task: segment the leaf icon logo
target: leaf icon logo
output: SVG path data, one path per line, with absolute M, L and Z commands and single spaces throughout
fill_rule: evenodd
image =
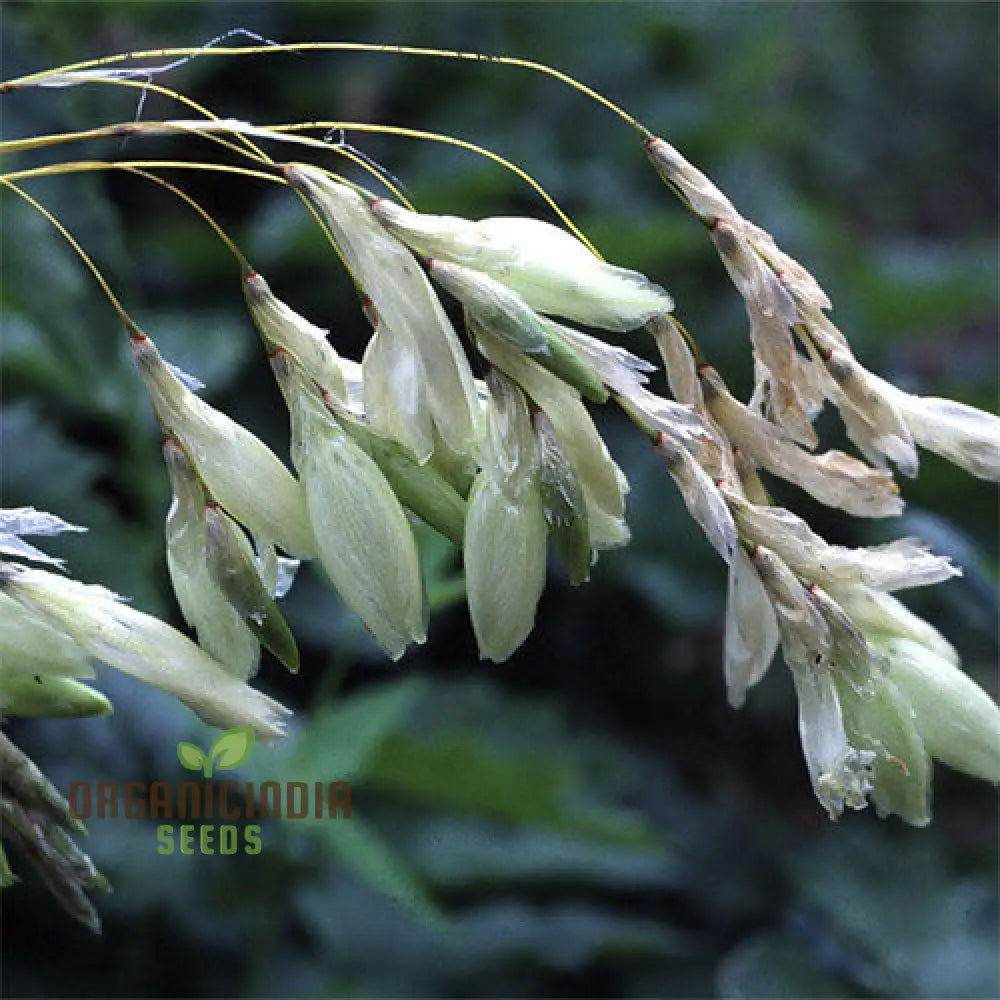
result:
M 214 770 L 231 770 L 237 768 L 249 758 L 254 747 L 255 733 L 250 725 L 235 727 L 224 732 L 214 741 L 207 754 L 194 744 L 180 741 L 177 748 L 178 758 L 182 766 L 190 770 L 201 770 L 205 778 L 211 778 Z
M 191 743 L 185 742 L 180 742 L 177 748 L 178 758 L 182 766 L 190 770 L 201 770 L 205 762 L 205 758 L 202 750 L 197 746 Z

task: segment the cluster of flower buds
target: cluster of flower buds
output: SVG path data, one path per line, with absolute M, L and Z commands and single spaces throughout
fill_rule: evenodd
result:
M 4 714 L 65 717 L 102 715 L 112 710 L 104 696 L 82 681 L 94 677 L 92 661 L 100 661 L 176 696 L 206 721 L 216 726 L 250 725 L 266 741 L 282 736 L 287 709 L 248 685 L 184 635 L 154 617 L 131 608 L 124 599 L 98 585 L 84 584 L 56 572 L 24 564 L 28 561 L 60 567 L 61 563 L 22 540 L 21 535 L 80 529 L 53 516 L 27 508 L 0 511 L 0 587 L 0 709 Z
M 282 302 L 258 273 L 245 269 L 242 290 L 289 411 L 293 473 L 260 440 L 198 397 L 196 382 L 163 360 L 148 336 L 130 328 L 133 352 L 160 425 L 174 498 L 166 522 L 169 571 L 182 612 L 205 652 L 195 651 L 235 690 L 244 691 L 264 646 L 291 670 L 299 668 L 296 645 L 275 602 L 290 586 L 297 560 L 317 558 L 345 602 L 393 660 L 427 636 L 427 601 L 411 520 L 423 520 L 462 550 L 470 615 L 481 656 L 500 663 L 530 634 L 544 583 L 550 538 L 574 586 L 586 582 L 599 552 L 627 544 L 626 479 L 606 448 L 586 404 L 614 401 L 650 439 L 691 514 L 729 569 L 725 673 L 730 703 L 739 707 L 781 648 L 798 692 L 802 745 L 815 793 L 831 816 L 868 803 L 918 824 L 929 818 L 930 756 L 996 782 L 1000 777 L 1000 709 L 963 673 L 948 643 L 890 595 L 894 590 L 946 580 L 958 570 L 910 539 L 867 550 L 830 546 L 793 513 L 773 505 L 760 472 L 786 479 L 823 503 L 862 517 L 898 516 L 904 505 L 887 463 L 915 475 L 920 443 L 986 479 L 1000 480 L 1000 419 L 952 401 L 912 397 L 864 370 L 826 313 L 831 304 L 817 282 L 664 140 L 650 138 L 647 151 L 662 177 L 707 227 L 726 269 L 746 303 L 756 380 L 750 402 L 737 401 L 676 319 L 670 294 L 641 274 L 604 262 L 576 236 L 540 220 L 521 218 L 466 219 L 417 213 L 302 163 L 281 167 L 285 181 L 312 204 L 356 286 L 373 333 L 360 363 L 339 356 L 323 331 Z M 166 638 L 110 595 L 34 569 L 5 569 L 2 590 L 92 654 L 129 670 Z M 674 399 L 662 398 L 648 387 L 653 365 L 568 323 L 620 333 L 644 329 L 656 343 Z M 173 689 L 206 716 L 220 718 L 188 643 L 178 655 Z M 820 452 L 813 422 L 828 400 L 840 411 L 849 437 L 867 461 L 836 450 Z M 465 322 L 457 332 L 438 290 L 460 307 Z M 260 706 L 242 707 L 267 730 Z
M 960 571 L 912 538 L 862 550 L 830 545 L 790 511 L 773 505 L 758 475 L 759 468 L 794 483 L 820 501 L 858 516 L 881 517 L 900 513 L 904 506 L 887 468 L 888 459 L 910 477 L 917 472 L 916 443 L 940 454 L 983 479 L 1000 480 L 1000 418 L 952 401 L 911 396 L 866 371 L 854 357 L 845 337 L 824 314 L 832 305 L 812 275 L 777 247 L 770 235 L 742 217 L 717 187 L 661 138 L 651 138 L 646 148 L 660 175 L 709 230 L 726 270 L 744 299 L 750 323 L 756 382 L 749 406 L 733 398 L 714 368 L 693 364 L 674 323 L 647 324 L 657 342 L 675 395 L 691 404 L 719 433 L 692 451 L 714 483 L 698 488 L 697 506 L 684 495 L 710 540 L 726 558 L 720 541 L 737 536 L 741 545 L 731 549 L 725 639 L 725 673 L 730 704 L 737 708 L 767 670 L 779 646 L 796 685 L 803 752 L 815 794 L 832 818 L 872 801 L 880 815 L 895 813 L 917 826 L 930 821 L 931 756 L 992 783 L 1000 783 L 1000 709 L 960 668 L 955 650 L 932 626 L 913 615 L 890 592 L 947 580 Z M 812 453 L 818 442 L 811 423 L 827 399 L 838 408 L 850 439 L 875 468 L 840 452 Z M 677 446 L 660 446 L 669 462 L 676 462 Z
M 982 479 L 1000 481 L 1000 419 L 956 401 L 910 395 L 866 370 L 853 355 L 846 337 L 824 314 L 833 307 L 813 275 L 777 247 L 772 236 L 743 217 L 712 181 L 662 138 L 650 138 L 647 152 L 661 176 L 708 228 L 725 267 L 744 300 L 750 322 L 757 385 L 751 403 L 791 440 L 813 449 L 818 442 L 811 422 L 827 399 L 838 409 L 849 437 L 867 459 L 882 468 L 891 460 L 904 475 L 915 476 L 918 468 L 916 444 L 935 452 Z M 808 357 L 796 351 L 796 337 Z
M 74 816 L 68 803 L 28 757 L 12 743 L 5 734 L 0 733 L 0 828 L 4 841 L 11 842 L 37 871 L 50 891 L 68 913 L 95 933 L 100 933 L 101 920 L 87 893 L 95 891 L 110 891 L 110 883 L 95 867 L 89 856 L 81 849 L 71 835 L 87 832 L 80 820 Z M 8 862 L 4 848 L 0 843 L 0 889 L 8 888 L 18 880 Z

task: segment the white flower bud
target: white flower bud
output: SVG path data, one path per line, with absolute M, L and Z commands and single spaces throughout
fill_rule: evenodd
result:
M 730 563 L 725 626 L 725 674 L 728 703 L 737 710 L 744 704 L 747 690 L 761 680 L 772 662 L 780 641 L 780 634 L 772 603 L 751 561 L 742 548 L 737 547 Z
M 262 577 L 257 559 L 243 530 L 218 506 L 210 503 L 204 507 L 205 531 L 205 562 L 209 577 L 257 639 L 291 672 L 298 672 L 300 664 L 298 651 L 295 640 Z
M 729 200 L 709 178 L 690 163 L 672 146 L 660 137 L 649 139 L 646 145 L 648 155 L 665 182 L 680 195 L 693 212 L 709 225 L 715 220 L 720 219 L 735 225 L 741 221 L 741 217 Z
M 775 243 L 773 237 L 767 232 L 748 220 L 742 219 L 742 230 L 756 252 L 768 263 L 775 274 L 800 307 L 807 306 L 817 309 L 827 310 L 832 308 L 832 304 L 824 291 L 813 276 L 795 260 L 782 251 Z
M 859 750 L 850 743 L 845 729 L 840 701 L 832 672 L 826 666 L 790 661 L 798 701 L 799 729 L 803 753 L 815 795 L 832 819 L 837 819 L 845 806 L 858 810 L 866 807 L 868 794 L 872 789 L 872 768 L 876 754 L 869 750 Z
M 806 589 L 787 565 L 768 548 L 757 544 L 750 552 L 749 557 L 771 600 L 777 617 L 785 658 L 788 663 L 817 667 L 828 661 L 831 645 L 830 630 Z
M 426 637 L 425 599 L 415 540 L 402 506 L 375 462 L 341 427 L 317 394 L 307 385 L 292 356 L 278 352 L 270 361 L 291 409 L 293 425 L 292 459 L 300 474 L 319 551 L 319 559 L 342 599 L 357 615 L 391 658 L 399 659 L 410 642 L 423 642 Z
M 704 408 L 704 399 L 693 356 L 679 325 L 673 317 L 667 314 L 651 318 L 646 325 L 646 330 L 654 339 L 663 362 L 670 390 L 676 400 L 700 410 Z
M 94 670 L 86 653 L 62 631 L 53 627 L 42 617 L 0 591 L 0 678 L 46 676 L 80 678 L 94 677 Z
M 586 502 L 582 487 L 565 450 L 550 420 L 541 410 L 533 418 L 539 449 L 539 482 L 544 510 L 553 544 L 568 569 L 571 586 L 576 586 L 588 580 L 592 556 L 590 530 Z
M 656 370 L 656 366 L 621 347 L 608 344 L 596 338 L 561 324 L 553 324 L 563 338 L 593 369 L 608 388 L 620 393 L 625 393 L 641 387 L 648 382 L 647 374 Z
M 291 713 L 278 703 L 228 674 L 220 665 L 186 637 L 159 620 L 122 604 L 120 598 L 99 586 L 86 585 L 39 570 L 6 567 L 0 574 L 0 585 L 6 593 L 78 643 L 87 654 L 178 697 L 208 723 L 224 728 L 250 724 L 260 737 L 269 741 L 284 734 L 284 716 Z
M 918 472 L 918 458 L 911 431 L 891 397 L 885 390 L 888 384 L 872 375 L 855 360 L 847 348 L 833 345 L 816 330 L 810 332 L 822 352 L 823 362 L 832 383 L 827 389 L 827 394 L 839 409 L 850 439 L 869 460 L 882 465 L 886 458 L 892 460 L 903 474 L 912 477 Z
M 546 522 L 539 487 L 539 455 L 526 404 L 518 387 L 491 372 L 490 443 L 483 450 L 483 466 L 470 491 L 464 546 L 464 559 L 468 605 L 481 657 L 498 662 L 506 660 L 523 642 L 533 627 L 537 604 L 544 587 L 546 562 Z
M 328 340 L 328 331 L 316 326 L 298 314 L 274 295 L 264 278 L 255 272 L 248 272 L 244 277 L 244 294 L 251 315 L 269 351 L 281 347 L 291 352 L 311 378 L 323 389 L 342 402 L 347 402 L 347 388 L 337 353 Z
M 530 218 L 491 218 L 475 222 L 455 217 L 427 215 L 412 212 L 382 198 L 372 203 L 372 211 L 385 226 L 410 246 L 431 257 L 472 268 L 489 275 L 519 294 L 532 308 L 589 325 L 621 332 L 639 327 L 654 314 L 671 311 L 674 303 L 668 293 L 641 274 L 602 262 L 578 239 L 556 226 Z
M 316 168 L 300 165 L 284 168 L 290 184 L 309 195 L 323 215 L 354 279 L 375 306 L 377 336 L 385 343 L 364 361 L 366 389 L 371 368 L 379 368 L 379 399 L 366 397 L 366 409 L 375 429 L 393 436 L 412 450 L 419 462 L 427 461 L 433 447 L 429 417 L 451 449 L 464 455 L 470 451 L 477 436 L 478 406 L 472 374 L 462 346 L 432 287 L 410 251 L 380 224 L 361 195 Z M 394 405 L 400 418 L 383 427 L 379 422 L 388 405 Z M 398 381 L 389 376 L 392 364 L 405 363 L 407 370 Z M 423 395 L 412 387 L 414 380 L 421 383 Z
M 924 646 L 906 639 L 893 639 L 883 646 L 890 662 L 890 677 L 912 707 L 917 727 L 930 754 L 952 767 L 996 784 L 1000 782 L 1000 709 L 983 689 L 956 665 L 936 655 Z
M 230 673 L 242 680 L 254 675 L 259 667 L 260 647 L 258 641 L 244 622 L 242 616 L 225 597 L 209 574 L 206 563 L 205 494 L 196 472 L 182 449 L 171 437 L 164 442 L 163 450 L 173 494 L 165 525 L 167 566 L 176 598 L 186 623 L 196 631 L 200 645 Z
M 851 745 L 870 757 L 869 768 L 871 785 L 869 797 L 881 818 L 893 813 L 915 826 L 925 826 L 930 820 L 930 796 L 932 766 L 911 705 L 891 678 L 880 672 L 873 673 L 864 689 L 857 687 L 840 671 L 834 670 L 833 674 L 841 704 L 845 729 Z
M 867 586 L 832 581 L 827 585 L 832 595 L 860 629 L 873 641 L 884 641 L 896 637 L 908 639 L 923 646 L 936 655 L 957 666 L 960 661 L 957 653 L 952 645 L 938 630 L 905 607 L 897 598 Z
M 432 259 L 427 266 L 432 277 L 461 302 L 467 310 L 471 327 L 523 352 L 529 353 L 537 363 L 597 403 L 607 401 L 608 393 L 601 379 L 584 357 L 567 342 L 561 326 L 535 312 L 522 297 L 488 275 L 459 265 Z
M 183 385 L 167 368 L 150 338 L 137 333 L 131 337 L 134 356 L 164 431 L 178 439 L 197 467 L 198 474 L 219 504 L 257 536 L 272 540 L 292 555 L 310 559 L 315 553 L 315 545 L 299 485 L 274 453 L 254 435 L 225 415 L 211 407 Z
M 479 330 L 479 347 L 487 359 L 520 386 L 551 421 L 588 498 L 588 513 L 594 517 L 590 504 L 595 503 L 614 519 L 624 516 L 624 495 L 628 486 L 610 455 L 577 391 L 518 350 L 495 337 L 489 337 Z

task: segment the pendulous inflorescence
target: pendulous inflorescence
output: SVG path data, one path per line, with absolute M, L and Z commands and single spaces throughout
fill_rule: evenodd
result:
M 549 542 L 575 586 L 588 581 L 600 553 L 629 543 L 625 480 L 591 415 L 593 406 L 617 405 L 647 438 L 693 518 L 728 569 L 724 671 L 729 703 L 739 708 L 781 651 L 796 688 L 802 750 L 815 796 L 831 818 L 868 804 L 920 826 L 930 819 L 931 757 L 995 783 L 1000 782 L 1000 709 L 962 670 L 951 644 L 893 596 L 897 590 L 941 582 L 961 571 L 912 537 L 861 549 L 829 544 L 799 516 L 772 502 L 761 472 L 792 482 L 820 502 L 859 517 L 896 517 L 904 506 L 891 469 L 916 476 L 919 447 L 934 451 L 979 478 L 1000 481 L 1000 418 L 955 401 L 913 396 L 866 370 L 827 313 L 832 305 L 819 283 L 672 146 L 599 97 L 636 127 L 653 166 L 706 230 L 746 307 L 755 379 L 750 400 L 737 400 L 676 315 L 671 295 L 638 271 L 604 262 L 578 232 L 534 217 L 469 219 L 421 213 L 400 198 L 378 196 L 311 162 L 276 163 L 260 147 L 279 142 L 326 148 L 297 125 L 267 126 L 216 118 L 131 123 L 128 135 L 195 133 L 250 158 L 253 168 L 165 161 L 73 161 L 3 174 L 2 184 L 44 210 L 19 187 L 33 176 L 93 169 L 130 169 L 178 193 L 215 227 L 240 262 L 243 295 L 288 410 L 292 470 L 252 433 L 201 399 L 198 384 L 170 364 L 99 279 L 123 317 L 137 367 L 159 424 L 173 499 L 165 523 L 167 564 L 179 607 L 198 644 L 98 587 L 25 564 L 40 556 L 20 535 L 60 527 L 59 520 L 17 510 L 0 520 L 1 710 L 38 714 L 40 694 L 53 715 L 103 712 L 102 696 L 82 684 L 97 659 L 171 691 L 215 725 L 251 724 L 264 737 L 280 736 L 284 710 L 248 686 L 264 647 L 291 671 L 299 670 L 299 651 L 278 607 L 301 560 L 317 559 L 340 596 L 393 661 L 428 636 L 428 605 L 412 523 L 421 520 L 461 548 L 472 627 L 482 658 L 502 663 L 526 642 L 545 583 Z M 322 330 L 281 300 L 200 206 L 156 172 L 168 166 L 236 171 L 291 188 L 313 212 L 352 279 L 372 333 L 361 359 L 342 358 Z M 139 86 L 116 59 L 8 82 L 3 90 L 104 81 Z M 654 365 L 601 338 L 601 330 L 653 338 L 673 398 L 649 388 Z M 830 402 L 861 457 L 820 447 L 813 422 Z M 40 137 L 37 146 L 123 134 L 115 124 L 76 135 Z M 4 143 L 12 153 L 36 148 L 28 138 Z M 44 677 L 43 688 L 24 688 L 25 675 Z

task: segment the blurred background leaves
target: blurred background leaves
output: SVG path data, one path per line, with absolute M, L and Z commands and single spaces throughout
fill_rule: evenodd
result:
M 106 930 L 97 942 L 57 911 L 32 877 L 4 896 L 3 989 L 6 996 L 997 996 L 997 810 L 993 790 L 938 767 L 935 824 L 921 832 L 862 813 L 831 827 L 812 798 L 798 746 L 791 684 L 776 667 L 738 715 L 725 706 L 721 673 L 723 570 L 690 521 L 663 470 L 626 422 L 601 413 L 602 429 L 631 482 L 632 547 L 602 559 L 589 586 L 572 591 L 554 565 L 534 635 L 507 665 L 479 665 L 461 595 L 457 553 L 430 531 L 419 535 L 434 611 L 428 645 L 390 667 L 319 575 L 306 569 L 284 606 L 305 653 L 298 678 L 266 659 L 259 683 L 298 710 L 294 734 L 273 754 L 258 748 L 241 780 L 352 780 L 351 820 L 266 822 L 260 856 L 159 856 L 151 823 L 92 819 L 88 848 L 117 891 L 100 902 Z M 4 77 L 118 50 L 202 43 L 236 26 L 282 41 L 345 39 L 496 51 L 548 62 L 583 79 L 668 138 L 723 186 L 739 208 L 818 274 L 861 360 L 906 388 L 997 410 L 997 6 L 972 4 L 378 3 L 5 3 L 1 14 Z M 518 161 L 543 183 L 611 261 L 642 270 L 668 287 L 706 353 L 745 397 L 751 376 L 743 310 L 705 236 L 657 179 L 629 128 L 567 88 L 517 69 L 390 56 L 313 55 L 195 60 L 163 80 L 225 114 L 265 122 L 351 118 L 455 133 Z M 180 623 L 164 574 L 162 527 L 168 496 L 153 418 L 134 374 L 118 320 L 60 236 L 12 195 L 2 197 L 2 503 L 43 507 L 92 530 L 52 541 L 77 575 L 131 595 L 138 607 Z M 132 176 L 92 175 L 33 182 L 30 188 L 91 251 L 128 308 L 170 359 L 208 383 L 207 397 L 287 454 L 286 416 L 241 301 L 238 269 L 214 236 L 173 196 Z M 901 525 L 851 523 L 789 488 L 780 495 L 833 541 L 859 544 L 915 532 L 964 565 L 966 577 L 906 599 L 956 641 L 969 671 L 996 696 L 998 542 L 997 491 L 924 454 L 919 480 L 902 484 L 909 510 Z M 220 176 L 184 174 L 174 178 L 216 215 L 281 297 L 332 332 L 338 351 L 359 358 L 368 331 L 354 294 L 308 214 L 284 191 Z M 104 671 L 100 682 L 117 707 L 111 719 L 10 724 L 9 730 L 55 781 L 182 780 L 175 743 L 211 739 L 190 713 L 159 693 Z M 486 161 L 446 147 L 353 132 L 346 138 L 397 176 L 419 208 L 470 216 L 548 212 L 526 186 Z M 3 96 L 4 138 L 132 119 L 136 93 L 98 86 Z M 59 156 L 208 156 L 203 142 L 132 141 L 57 152 Z M 180 114 L 165 98 L 150 94 L 142 113 L 148 120 Z M 825 437 L 840 440 L 835 420 L 822 422 Z

